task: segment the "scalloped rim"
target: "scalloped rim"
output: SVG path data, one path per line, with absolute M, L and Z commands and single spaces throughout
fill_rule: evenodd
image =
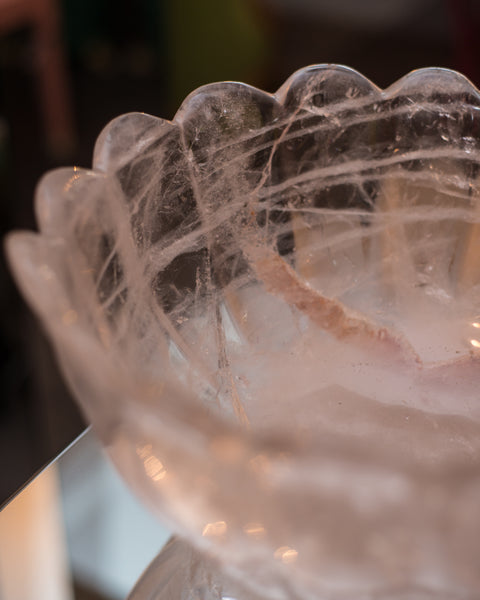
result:
M 380 88 L 369 79 L 353 68 L 342 65 L 326 63 L 310 65 L 295 71 L 273 94 L 251 85 L 241 82 L 227 80 L 208 84 L 198 87 L 186 96 L 172 119 L 168 120 L 157 116 L 133 111 L 114 118 L 101 131 L 95 144 L 93 166 L 91 170 L 105 172 L 98 164 L 98 158 L 103 152 L 102 145 L 114 128 L 124 119 L 133 116 L 140 116 L 162 125 L 166 124 L 181 126 L 190 106 L 202 96 L 211 94 L 222 86 L 230 85 L 251 91 L 252 95 L 264 96 L 280 106 L 284 105 L 288 91 L 296 81 L 308 75 L 326 75 L 330 79 L 341 73 L 352 78 L 352 83 L 360 83 L 367 86 L 379 100 L 393 99 L 407 90 L 411 92 L 427 89 L 449 92 L 454 90 L 470 94 L 476 97 L 480 104 L 480 92 L 469 79 L 460 73 L 451 69 L 440 67 L 427 67 L 414 70 L 405 75 L 384 89 Z M 430 78 L 433 78 L 435 85 L 431 85 Z
M 245 83 L 233 81 L 226 81 L 207 84 L 196 88 L 184 99 L 173 118 L 169 120 L 156 116 L 134 111 L 120 115 L 111 120 L 100 132 L 95 143 L 91 168 L 73 167 L 60 167 L 52 170 L 43 175 L 36 186 L 34 203 L 38 229 L 44 235 L 50 235 L 41 224 L 43 220 L 40 216 L 45 197 L 55 190 L 56 201 L 61 201 L 65 195 L 58 193 L 58 177 L 83 177 L 104 176 L 112 171 L 108 166 L 109 154 L 106 150 L 106 143 L 109 138 L 115 138 L 115 129 L 125 121 L 133 117 L 145 120 L 147 134 L 144 141 L 157 139 L 158 129 L 152 130 L 150 125 L 156 125 L 160 128 L 180 127 L 192 104 L 205 95 L 209 95 L 226 85 L 230 85 L 234 88 L 251 90 L 252 96 L 262 96 L 282 107 L 286 101 L 288 92 L 297 81 L 324 76 L 326 82 L 330 81 L 340 73 L 352 79 L 352 84 L 361 84 L 371 91 L 368 102 L 372 102 L 372 96 L 376 96 L 379 100 L 393 99 L 406 91 L 412 93 L 424 90 L 449 92 L 454 91 L 463 92 L 477 98 L 480 105 L 480 92 L 468 78 L 453 70 L 440 67 L 429 67 L 413 70 L 383 90 L 377 86 L 369 79 L 354 69 L 343 65 L 326 63 L 309 65 L 294 72 L 273 94 Z M 121 162 L 115 166 L 120 166 Z
M 440 67 L 426 67 L 411 71 L 384 89 L 380 88 L 369 79 L 356 70 L 347 66 L 327 63 L 309 65 L 294 72 L 273 94 L 245 83 L 233 81 L 216 82 L 200 86 L 188 94 L 171 120 L 149 114 L 134 111 L 120 115 L 108 122 L 98 135 L 94 146 L 92 167 L 61 167 L 49 171 L 40 178 L 35 191 L 35 210 L 38 228 L 44 236 L 48 234 L 41 225 L 42 219 L 38 218 L 45 195 L 50 193 L 51 187 L 58 188 L 57 181 L 60 174 L 81 177 L 96 175 L 104 176 L 113 170 L 108 167 L 108 153 L 105 149 L 107 139 L 115 137 L 115 129 L 125 121 L 133 117 L 145 120 L 146 124 L 155 125 L 161 128 L 181 127 L 193 103 L 227 85 L 237 88 L 250 90 L 253 96 L 263 96 L 282 107 L 285 103 L 289 91 L 298 80 L 325 75 L 325 81 L 330 81 L 340 73 L 352 78 L 352 84 L 361 84 L 371 91 L 372 96 L 376 96 L 380 100 L 392 99 L 407 91 L 412 93 L 424 90 L 450 92 L 463 92 L 477 98 L 480 105 L 480 92 L 468 78 L 453 70 Z M 146 127 L 149 131 L 144 141 L 156 139 L 158 130 L 153 131 Z M 57 198 L 63 198 L 63 194 L 57 194 Z M 369 102 L 373 101 L 370 94 Z

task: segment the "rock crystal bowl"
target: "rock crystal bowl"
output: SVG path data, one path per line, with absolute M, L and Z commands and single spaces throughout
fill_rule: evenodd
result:
M 70 387 L 117 467 L 134 491 L 193 548 L 191 556 L 207 557 L 226 577 L 198 576 L 201 558 L 182 564 L 186 589 L 174 593 L 207 598 L 245 597 L 378 600 L 479 599 L 480 595 L 480 94 L 469 81 L 456 72 L 434 68 L 414 71 L 384 91 L 346 66 L 318 65 L 299 70 L 273 95 L 240 83 L 226 82 L 201 87 L 188 96 L 172 121 L 134 112 L 115 119 L 99 134 L 92 169 L 64 168 L 48 173 L 38 185 L 35 206 L 40 233 L 18 232 L 7 239 L 9 258 L 21 289 L 47 329 Z

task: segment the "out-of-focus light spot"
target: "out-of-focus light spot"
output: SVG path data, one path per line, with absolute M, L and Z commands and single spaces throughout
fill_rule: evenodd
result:
M 208 523 L 204 528 L 202 532 L 202 536 L 207 537 L 218 537 L 222 536 L 226 533 L 227 529 L 227 525 L 225 521 L 220 521 L 212 523 Z
M 237 438 L 225 435 L 221 435 L 214 438 L 211 443 L 210 447 L 212 452 L 222 461 L 228 463 L 234 463 L 238 462 L 244 458 L 246 453 L 245 445 Z
M 64 186 L 63 191 L 63 192 L 67 192 L 71 189 L 77 179 L 78 180 L 80 177 L 79 168 L 77 167 L 73 167 L 74 172 L 75 174 L 68 180 Z
M 249 464 L 253 471 L 258 474 L 263 474 L 267 472 L 270 468 L 270 462 L 268 458 L 264 454 L 260 454 L 249 460 Z
M 62 316 L 62 321 L 66 326 L 71 325 L 75 323 L 78 319 L 78 314 L 75 310 L 71 309 L 65 312 Z
M 153 455 L 144 460 L 144 465 L 145 471 L 148 477 L 149 477 L 154 481 L 158 481 L 163 479 L 166 475 L 166 471 L 162 463 Z
M 145 446 L 137 448 L 136 451 L 137 455 L 143 460 L 144 468 L 147 475 L 150 478 L 154 481 L 159 481 L 165 478 L 167 472 L 161 461 L 157 457 L 152 454 L 152 445 L 150 444 L 145 445 Z
M 480 348 L 480 341 L 475 339 L 471 339 L 470 342 L 471 345 L 475 348 Z
M 472 322 L 472 326 L 475 328 L 480 328 L 480 323 L 478 322 Z
M 41 274 L 44 280 L 48 281 L 53 279 L 54 275 L 52 269 L 46 264 L 44 264 L 39 267 L 39 271 Z
M 151 444 L 147 444 L 147 445 L 139 447 L 137 447 L 136 452 L 139 457 L 143 459 L 147 458 L 148 456 L 152 454 L 152 446 Z
M 98 331 L 102 344 L 107 350 L 110 346 L 110 334 L 108 330 L 105 326 L 102 326 L 98 327 Z
M 296 561 L 298 556 L 298 552 L 294 549 L 288 546 L 281 546 L 275 551 L 274 556 L 276 559 L 281 560 L 284 564 L 288 564 L 292 563 Z
M 263 537 L 265 534 L 265 529 L 261 523 L 249 523 L 245 525 L 243 529 L 246 534 L 256 539 Z
M 165 385 L 163 382 L 158 383 L 150 383 L 145 386 L 144 390 L 144 394 L 145 398 L 150 399 L 156 399 L 160 397 L 164 389 Z

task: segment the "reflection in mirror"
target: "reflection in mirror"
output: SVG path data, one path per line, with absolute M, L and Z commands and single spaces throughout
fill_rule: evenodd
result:
M 89 431 L 83 435 L 57 460 L 32 481 L 0 514 L 0 600 L 37 600 L 42 597 L 51 600 L 123 600 L 148 564 L 156 555 L 169 537 L 169 532 L 149 514 L 125 486 L 105 457 L 93 433 Z

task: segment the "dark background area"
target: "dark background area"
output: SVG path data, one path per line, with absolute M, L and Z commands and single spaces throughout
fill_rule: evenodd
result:
M 293 71 L 309 64 L 330 62 L 344 64 L 357 69 L 382 88 L 415 68 L 430 66 L 457 68 L 479 84 L 478 50 L 479 14 L 478 3 L 459 0 L 363 0 L 290 0 L 65 0 L 57 3 L 62 46 L 54 45 L 64 64 L 64 89 L 49 84 L 43 96 L 38 74 L 39 48 L 33 20 L 4 21 L 0 5 L 0 236 L 13 229 L 34 228 L 33 199 L 36 182 L 46 170 L 65 165 L 90 166 L 94 142 L 101 129 L 111 118 L 129 111 L 141 111 L 171 119 L 184 96 L 201 84 L 223 80 L 241 80 L 273 93 Z M 57 371 L 49 346 L 34 316 L 27 309 L 14 286 L 2 253 L 0 276 L 0 504 L 67 445 L 85 426 Z M 60 106 L 60 110 L 47 120 L 45 106 Z M 54 1 L 38 0 L 41 5 L 55 7 Z

